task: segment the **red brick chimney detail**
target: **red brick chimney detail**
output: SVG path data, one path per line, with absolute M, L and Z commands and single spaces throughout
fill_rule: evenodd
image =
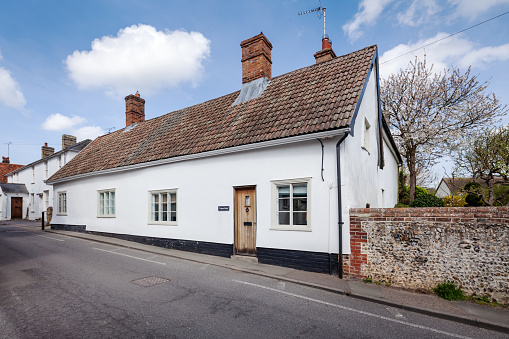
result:
M 145 121 L 145 100 L 141 98 L 139 93 L 137 91 L 136 95 L 129 95 L 125 97 L 126 107 L 126 127 L 131 125 L 137 123 Z
M 246 40 L 242 41 L 240 45 L 242 49 L 242 83 L 244 84 L 263 77 L 271 78 L 271 63 L 272 65 L 271 56 L 272 45 L 262 32 L 258 35 Z
M 9 157 L 3 157 L 2 155 L 2 163 L 6 164 L 10 164 L 10 162 Z
M 336 58 L 336 54 L 335 53 L 332 49 L 332 44 L 327 36 L 322 39 L 322 50 L 314 54 L 315 59 L 317 64 Z

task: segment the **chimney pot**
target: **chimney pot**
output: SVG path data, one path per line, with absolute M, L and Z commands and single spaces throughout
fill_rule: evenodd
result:
M 145 100 L 140 97 L 139 92 L 137 92 L 136 95 L 129 95 L 125 97 L 126 107 L 126 127 L 131 125 L 137 123 L 145 121 Z
M 336 56 L 335 52 L 332 49 L 332 44 L 328 36 L 324 36 L 322 40 L 322 50 L 314 54 L 315 59 L 317 64 L 334 59 Z
M 240 45 L 242 49 L 242 83 L 244 84 L 263 77 L 271 78 L 271 55 L 272 45 L 262 32 L 260 34 L 246 40 L 242 41 Z
M 2 163 L 7 164 L 11 163 L 10 162 L 9 157 L 3 157 L 2 155 Z

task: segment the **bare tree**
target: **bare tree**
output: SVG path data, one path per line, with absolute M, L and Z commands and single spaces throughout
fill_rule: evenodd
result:
M 464 74 L 457 68 L 444 69 L 440 74 L 433 71 L 433 66 L 427 67 L 425 58 L 421 62 L 417 57 L 406 69 L 391 75 L 386 79 L 382 79 L 381 94 L 382 107 L 390 116 L 390 126 L 401 153 L 405 159 L 410 179 L 410 202 L 415 198 L 416 181 L 419 168 L 430 168 L 441 157 L 458 144 L 463 136 L 484 126 L 495 122 L 498 118 L 507 114 L 507 106 L 502 105 L 494 94 L 490 93 L 486 94 L 487 82 L 481 83 L 477 80 L 477 76 L 470 76 L 470 67 Z
M 501 128 L 486 128 L 476 135 L 469 136 L 466 141 L 459 146 L 454 157 L 455 165 L 455 171 L 471 176 L 474 180 L 483 182 L 486 185 L 474 185 L 468 190 L 463 189 L 462 191 L 475 194 L 481 198 L 485 205 L 493 206 L 496 203 L 502 204 L 509 193 L 509 190 L 502 191 L 501 194 L 495 194 L 496 187 L 504 186 L 509 187 L 509 126 Z

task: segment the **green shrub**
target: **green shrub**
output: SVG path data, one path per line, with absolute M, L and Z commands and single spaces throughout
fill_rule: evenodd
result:
M 445 207 L 463 207 L 467 204 L 464 198 L 459 196 L 445 196 L 443 202 Z
M 425 188 L 418 186 L 416 186 L 416 197 L 423 194 L 428 194 L 427 190 Z
M 372 283 L 373 281 L 371 277 L 368 277 L 362 280 L 364 281 L 362 282 L 367 283 Z
M 410 206 L 413 207 L 443 207 L 443 200 L 433 195 L 427 194 L 421 194 L 417 196 L 416 197 Z
M 447 281 L 437 285 L 437 287 L 433 289 L 434 293 L 440 297 L 447 300 L 464 300 L 467 298 L 466 297 L 463 293 L 460 287 L 457 288 L 454 283 L 455 282 Z
M 409 205 L 402 203 L 398 203 L 393 207 L 396 208 L 408 208 L 409 206 Z

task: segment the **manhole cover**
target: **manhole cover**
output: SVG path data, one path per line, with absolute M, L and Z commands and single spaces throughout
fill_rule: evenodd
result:
M 167 279 L 158 277 L 145 277 L 147 278 L 136 279 L 138 280 L 133 280 L 132 283 L 147 287 L 152 286 L 158 284 L 169 282 L 171 280 Z

